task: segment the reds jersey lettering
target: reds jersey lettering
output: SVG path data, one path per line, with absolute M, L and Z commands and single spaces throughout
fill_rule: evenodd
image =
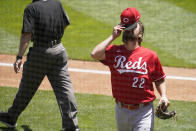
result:
M 128 72 L 136 73 L 141 74 L 147 74 L 148 72 L 147 67 L 147 63 L 145 62 L 142 63 L 142 57 L 139 57 L 138 61 L 134 62 L 130 61 L 127 61 L 126 57 L 121 55 L 117 56 L 116 56 L 114 60 L 115 60 L 116 64 L 115 62 L 114 68 L 119 68 L 119 67 L 122 69 L 117 69 L 117 70 L 120 74 Z
M 129 104 L 135 104 L 148 102 L 152 101 L 156 98 L 154 94 L 153 84 L 152 83 L 157 80 L 163 79 L 165 76 L 164 71 L 163 73 L 162 67 L 156 53 L 148 49 L 143 47 L 139 47 L 132 51 L 128 51 L 124 46 L 125 45 L 111 45 L 106 49 L 106 53 L 105 64 L 109 66 L 111 72 L 111 76 L 112 90 L 113 96 L 116 100 Z

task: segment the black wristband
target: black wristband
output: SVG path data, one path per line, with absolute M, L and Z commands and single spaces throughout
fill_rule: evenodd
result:
M 17 55 L 16 58 L 16 60 L 22 59 L 22 56 Z

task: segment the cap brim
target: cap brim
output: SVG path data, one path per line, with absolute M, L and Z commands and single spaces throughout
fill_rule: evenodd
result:
M 124 29 L 125 31 L 130 30 L 131 30 L 136 27 L 137 27 L 137 22 L 136 22 L 133 24 L 128 26 Z

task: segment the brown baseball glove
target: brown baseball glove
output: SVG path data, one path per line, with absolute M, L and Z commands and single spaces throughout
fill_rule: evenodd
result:
M 160 104 L 162 105 L 157 106 L 156 110 L 155 111 L 155 116 L 161 119 L 165 119 L 163 120 L 168 119 L 169 119 L 173 117 L 175 117 L 176 113 L 176 111 L 175 110 L 170 112 L 168 110 L 166 106 L 165 107 L 165 103 Z

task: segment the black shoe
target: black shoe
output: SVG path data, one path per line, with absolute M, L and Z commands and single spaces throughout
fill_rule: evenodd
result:
M 60 130 L 63 131 L 79 131 L 79 128 L 71 129 L 67 129 L 63 128 L 63 129 Z
M 0 122 L 6 125 L 7 127 L 11 128 L 15 128 L 17 126 L 16 122 L 12 120 L 7 112 L 0 112 Z

